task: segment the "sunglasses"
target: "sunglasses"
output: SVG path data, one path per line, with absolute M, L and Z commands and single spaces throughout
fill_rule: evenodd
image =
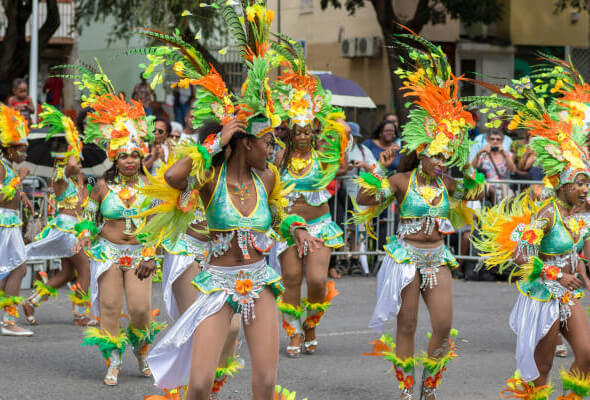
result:
M 167 132 L 163 129 L 159 128 L 155 128 L 155 133 L 163 134 Z

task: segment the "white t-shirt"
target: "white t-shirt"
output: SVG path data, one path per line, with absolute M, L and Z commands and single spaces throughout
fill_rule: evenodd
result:
M 353 144 L 351 150 L 347 152 L 347 156 L 348 162 L 355 161 L 361 161 L 371 165 L 378 163 L 371 150 L 367 146 L 360 144 Z M 352 181 L 352 180 L 348 178 L 344 180 L 343 184 L 348 194 L 352 195 L 355 197 L 359 190 L 359 186 Z M 357 168 L 353 168 L 347 175 L 357 176 L 359 172 Z

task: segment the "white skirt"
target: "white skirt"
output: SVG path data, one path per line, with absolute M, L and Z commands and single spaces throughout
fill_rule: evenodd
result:
M 23 238 L 21 227 L 0 227 L 0 280 L 5 278 L 12 271 L 21 265 L 26 261 L 26 249 Z
M 401 263 L 396 263 L 394 259 L 389 256 L 385 256 L 377 276 L 378 287 L 377 288 L 377 300 L 375 308 L 368 327 L 374 329 L 379 332 L 383 332 L 384 325 L 389 320 L 396 317 L 401 307 L 402 301 L 401 294 L 404 288 L 415 279 L 417 270 L 415 264 Z
M 195 261 L 195 257 L 191 254 L 187 255 L 166 253 L 162 265 L 162 286 L 163 298 L 166 310 L 171 319 L 174 320 L 178 319 L 179 313 L 177 303 L 173 291 L 173 285 L 177 278 L 184 273 L 191 264 Z
M 76 254 L 73 250 L 79 240 L 74 233 L 63 231 L 53 227 L 49 232 L 47 236 L 42 239 L 29 243 L 26 247 L 27 255 L 27 259 L 55 259 L 68 258 L 73 256 Z M 65 219 L 71 219 L 77 222 L 77 218 L 67 215 L 61 215 L 60 218 Z
M 542 338 L 546 336 L 549 330 L 555 322 L 559 320 L 559 304 L 558 300 L 553 300 L 545 302 L 539 301 L 526 296 L 520 293 L 511 313 L 509 322 L 510 326 L 517 336 L 516 352 L 517 368 L 520 372 L 524 381 L 532 381 L 539 377 L 539 372 L 536 365 L 534 357 L 535 349 Z
M 212 289 L 205 293 L 200 293 L 194 302 L 167 331 L 165 335 L 149 352 L 147 360 L 153 375 L 156 386 L 163 389 L 172 389 L 188 384 L 191 362 L 192 344 L 195 330 L 205 319 L 220 311 L 231 295 L 231 291 Z M 249 272 L 258 271 L 266 265 L 265 259 L 252 264 L 230 267 L 219 267 L 208 265 L 205 271 L 214 270 L 226 276 L 235 278 L 240 271 Z M 210 280 L 221 284 L 215 278 Z

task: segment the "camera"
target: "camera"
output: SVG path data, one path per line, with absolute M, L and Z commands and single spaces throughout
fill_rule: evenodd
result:
M 491 149 L 492 152 L 497 152 L 499 151 L 499 147 L 497 146 L 492 146 Z

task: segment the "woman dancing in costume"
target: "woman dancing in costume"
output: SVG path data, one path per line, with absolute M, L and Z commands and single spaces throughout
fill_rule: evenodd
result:
M 285 144 L 287 149 L 277 154 L 275 162 L 281 173 L 282 180 L 292 189 L 287 198 L 289 202 L 288 211 L 305 217 L 311 234 L 322 241 L 321 249 L 308 254 L 305 250 L 302 258 L 294 246 L 284 243 L 277 244 L 276 252 L 279 257 L 285 291 L 278 305 L 282 314 L 283 326 L 290 339 L 286 352 L 289 357 L 298 357 L 303 347 L 304 353 L 313 354 L 318 346 L 315 330 L 337 292 L 333 281 L 327 282 L 331 251 L 344 245 L 342 229 L 332 220 L 328 203 L 331 197 L 326 188 L 339 171 L 344 159 L 348 139 L 345 132 L 344 117 L 342 111 L 331 106 L 329 95 L 324 92 L 318 79 L 308 74 L 303 53 L 291 39 L 286 37 L 280 44 L 287 62 L 288 67 L 274 84 L 275 94 L 275 103 L 282 119 L 287 122 L 290 131 Z M 320 121 L 322 146 L 314 145 L 313 130 L 315 121 Z M 307 287 L 307 298 L 301 298 L 301 289 L 304 273 Z
M 66 153 L 54 153 L 56 165 L 53 181 L 53 187 L 55 198 L 56 216 L 50 220 L 33 242 L 26 246 L 27 258 L 46 259 L 57 258 L 61 259 L 61 271 L 50 279 L 44 274 L 34 284 L 35 290 L 26 300 L 21 303 L 25 317 L 31 325 L 37 325 L 38 321 L 35 317 L 35 309 L 50 297 L 57 298 L 59 288 L 74 279 L 76 270 L 77 274 L 76 281 L 71 287 L 70 295 L 74 324 L 81 326 L 94 325 L 98 322 L 88 314 L 89 302 L 88 288 L 90 281 L 90 265 L 87 255 L 82 251 L 75 253 L 73 249 L 77 243 L 77 234 L 74 226 L 81 220 L 83 207 L 88 203 L 88 191 L 85 184 L 85 177 L 81 170 L 80 156 L 82 151 L 82 144 L 73 121 L 51 105 L 44 104 L 40 119 L 39 127 L 49 127 L 48 139 L 58 133 L 64 132 L 68 147 Z
M 0 305 L 3 309 L 4 313 L 0 329 L 2 335 L 19 336 L 32 336 L 33 332 L 15 324 L 18 317 L 18 305 L 23 299 L 18 296 L 22 280 L 25 274 L 26 251 L 21 228 L 23 224 L 19 214 L 22 192 L 21 180 L 29 173 L 25 170 L 16 171 L 12 164 L 23 162 L 26 158 L 28 144 L 26 138 L 29 133 L 28 123 L 24 116 L 14 109 L 0 103 L 0 180 Z
M 387 253 L 378 274 L 377 303 L 369 327 L 382 331 L 386 320 L 397 318 L 396 340 L 386 334 L 374 343 L 374 352 L 368 355 L 384 356 L 393 363 L 403 400 L 414 399 L 414 369 L 419 363 L 424 367 L 419 399 L 433 400 L 447 364 L 456 354 L 451 334 L 452 310 L 451 270 L 459 265 L 443 241 L 444 236 L 454 231 L 450 218 L 452 197 L 462 200 L 475 198 L 482 193 L 484 184 L 482 175 L 466 175 L 461 183 L 443 174 L 444 167 L 456 166 L 462 168 L 468 165 L 470 145 L 466 132 L 475 126 L 471 114 L 465 110 L 457 95 L 459 78 L 454 77 L 445 55 L 440 49 L 423 39 L 409 34 L 398 35 L 424 45 L 412 51 L 412 69 L 398 72 L 404 83 L 402 89 L 409 92 L 405 95 L 417 98 L 412 102 L 417 106 L 410 111 L 410 122 L 404 126 L 402 134 L 406 152 L 416 152 L 420 165 L 410 172 L 398 173 L 388 178 L 384 177 L 386 169 L 395 156 L 393 151 L 382 152 L 380 162 L 371 173 L 361 172 L 357 181 L 362 188 L 357 197 L 358 204 L 372 207 L 354 214 L 355 223 L 366 223 L 370 233 L 370 222 L 394 201 L 399 203 L 401 218 L 397 236 L 391 236 L 384 248 Z M 427 352 L 414 357 L 414 342 L 420 294 L 422 295 L 430 314 L 432 330 Z
M 590 86 L 584 83 L 572 66 L 560 60 L 549 59 L 557 67 L 543 69 L 541 78 L 553 78 L 551 92 L 564 95 L 552 102 L 541 96 L 532 83 L 537 77 L 526 77 L 502 90 L 514 99 L 489 98 L 487 104 L 508 106 L 514 110 L 511 126 L 527 129 L 531 137 L 529 144 L 545 174 L 545 200 L 534 202 L 526 195 L 502 203 L 482 213 L 480 217 L 482 238 L 474 243 L 490 268 L 497 267 L 501 270 L 514 262 L 519 266 L 515 275 L 521 278 L 516 284 L 520 293 L 510 316 L 510 326 L 517 335 L 516 356 L 518 372 L 508 383 L 504 391 L 506 395 L 535 399 L 548 399 L 554 388 L 546 382 L 552 366 L 559 333 L 568 341 L 576 357 L 569 370 L 560 371 L 565 395 L 559 399 L 580 399 L 590 394 L 590 329 L 585 311 L 579 300 L 584 295 L 582 280 L 574 274 L 579 264 L 578 253 L 583 247 L 587 228 L 583 216 L 575 214 L 573 206 L 581 206 L 586 198 L 590 181 L 590 157 L 586 148 L 589 131 L 585 123 L 590 113 Z
M 84 345 L 97 345 L 106 361 L 107 372 L 103 383 L 116 386 L 123 354 L 127 344 L 131 344 L 143 376 L 152 376 L 144 356 L 155 334 L 165 326 L 152 321 L 151 302 L 151 276 L 156 267 L 155 247 L 141 244 L 134 234 L 135 229 L 144 222 L 144 218 L 136 217 L 144 208 L 144 196 L 137 190 L 148 182 L 141 170 L 142 159 L 148 152 L 147 142 L 152 140 L 152 118 L 146 116 L 141 103 L 132 100 L 129 104 L 121 97 L 117 97 L 111 83 L 103 72 L 95 72 L 79 66 L 71 66 L 81 73 L 77 77 L 82 86 L 90 90 L 90 96 L 83 98 L 84 106 L 88 105 L 94 110 L 88 114 L 84 142 L 94 142 L 104 148 L 113 165 L 91 190 L 89 203 L 84 210 L 85 219 L 75 226 L 79 240 L 75 250 L 85 249 L 91 260 L 91 278 L 90 299 L 95 315 L 100 316 L 100 328 L 87 328 Z M 120 322 L 124 296 L 125 295 L 130 322 L 126 331 L 121 329 Z M 100 220 L 104 221 L 99 229 L 96 222 Z
M 248 76 L 235 106 L 221 78 L 213 68 L 202 62 L 200 56 L 193 47 L 183 42 L 183 46 L 190 50 L 190 63 L 175 64 L 175 69 L 182 69 L 192 77 L 185 82 L 197 84 L 194 126 L 211 119 L 224 125 L 220 132 L 207 138 L 202 144 L 179 144 L 175 150 L 184 157 L 167 171 L 165 179 L 181 199 L 191 199 L 196 206 L 198 195 L 203 201 L 210 238 L 210 258 L 193 283 L 199 294 L 196 301 L 188 308 L 150 353 L 148 359 L 158 387 L 171 390 L 188 384 L 187 400 L 208 400 L 219 360 L 233 314 L 240 313 L 244 321 L 244 329 L 252 360 L 252 386 L 253 400 L 269 400 L 273 396 L 278 360 L 278 333 L 275 297 L 282 293 L 281 277 L 265 263 L 263 254 L 277 237 L 273 229 L 278 230 L 287 240 L 296 242 L 301 252 L 305 246 L 311 251 L 319 246 L 318 240 L 307 233 L 304 218 L 283 213 L 285 191 L 276 168 L 266 162 L 273 145 L 272 129 L 281 121 L 274 114 L 274 107 L 267 81 L 271 65 L 265 55 L 268 45 L 248 39 L 248 43 L 239 43 L 249 49 Z M 261 3 L 246 9 L 249 27 L 259 39 L 268 36 L 266 21 L 273 20 Z M 178 224 L 155 207 L 152 211 L 157 214 L 146 226 L 146 231 L 166 235 L 168 228 L 155 228 L 161 222 L 178 229 Z M 223 14 L 240 23 L 232 6 L 224 5 Z M 224 154 L 227 146 L 232 150 L 228 159 Z M 243 37 L 247 36 L 242 26 Z

